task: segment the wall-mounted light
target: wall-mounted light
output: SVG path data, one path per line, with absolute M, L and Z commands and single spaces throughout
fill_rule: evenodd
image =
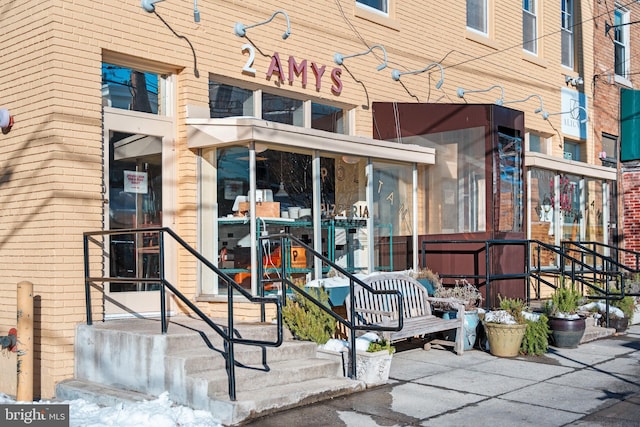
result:
M 141 0 L 141 7 L 146 11 L 152 14 L 155 10 L 155 4 L 165 0 Z M 200 13 L 197 4 L 197 0 L 194 0 L 194 21 L 196 22 L 200 22 Z
M 234 33 L 239 37 L 246 37 L 246 30 L 252 28 L 271 22 L 275 17 L 276 15 L 281 14 L 285 17 L 287 26 L 287 30 L 283 33 L 282 38 L 287 39 L 291 34 L 290 20 L 288 14 L 283 10 L 276 10 L 269 19 L 255 24 L 249 25 L 245 25 L 239 22 L 236 22 L 234 28 Z
M 500 85 L 494 85 L 486 89 L 472 90 L 466 90 L 462 88 L 458 88 L 457 90 L 457 94 L 459 98 L 464 98 L 466 94 L 471 93 L 475 93 L 488 92 L 494 89 L 499 88 L 501 92 L 501 97 L 494 102 L 498 105 L 502 105 L 504 101 L 504 88 Z
M 537 109 L 534 110 L 534 113 L 540 113 L 544 111 L 543 102 L 542 97 L 537 94 L 533 94 L 523 99 L 510 101 L 503 101 L 499 104 L 497 105 L 502 105 L 516 103 L 525 102 L 534 97 L 536 97 L 539 99 L 540 105 Z
M 380 71 L 387 67 L 387 54 L 385 48 L 381 45 L 374 45 L 367 50 L 359 53 L 348 55 L 343 55 L 339 53 L 334 53 L 334 62 L 338 65 L 342 65 L 344 60 L 345 59 L 363 55 L 370 53 L 374 48 L 378 48 L 382 50 L 384 55 L 384 62 L 377 67 L 377 70 Z
M 566 75 L 565 78 L 565 82 L 568 86 L 570 84 L 571 86 L 576 87 L 583 84 L 584 82 L 583 78 L 579 76 L 575 77 L 573 77 Z
M 9 110 L 0 108 L 0 130 L 1 128 L 3 134 L 8 134 L 11 129 L 14 123 L 14 118 L 10 114 Z
M 575 106 L 575 107 L 568 111 L 552 113 L 549 113 L 545 111 L 542 112 L 542 115 L 543 119 L 548 120 L 549 116 L 556 115 L 568 114 L 572 114 L 572 118 L 579 121 L 580 111 L 583 111 L 585 117 L 582 119 L 580 119 L 580 123 L 586 123 L 588 120 L 588 114 L 587 109 L 581 106 Z M 577 109 L 578 113 L 576 117 L 573 117 L 573 113 L 574 114 Z
M 399 82 L 401 75 L 414 74 L 419 74 L 427 71 L 437 66 L 440 70 L 440 80 L 436 83 L 435 88 L 440 89 L 444 81 L 444 72 L 443 68 L 440 63 L 433 62 L 429 64 L 424 68 L 418 70 L 402 72 L 396 69 L 393 70 L 391 74 L 392 79 Z

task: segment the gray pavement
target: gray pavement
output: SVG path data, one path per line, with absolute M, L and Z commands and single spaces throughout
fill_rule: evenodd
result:
M 282 412 L 258 419 L 245 425 L 256 426 L 343 426 L 354 427 L 393 426 L 570 426 L 574 427 L 599 426 L 640 426 L 640 325 L 633 325 L 625 333 L 582 344 L 577 349 L 562 349 L 551 347 L 547 355 L 536 357 L 497 358 L 478 349 L 465 352 L 463 356 L 457 356 L 448 349 L 434 348 L 427 352 L 419 348 L 400 348 L 393 358 L 389 383 L 360 393 Z

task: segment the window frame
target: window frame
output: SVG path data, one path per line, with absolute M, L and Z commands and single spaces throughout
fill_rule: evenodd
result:
M 575 59 L 575 39 L 573 30 L 575 5 L 574 0 L 561 0 L 561 61 L 562 65 L 571 69 L 574 69 Z M 565 47 L 564 39 L 566 35 L 568 41 Z M 566 47 L 571 50 L 569 52 L 565 52 Z M 565 58 L 567 59 L 569 63 L 565 63 Z
M 381 3 L 381 7 L 377 7 L 369 4 L 367 4 L 366 0 L 356 0 L 356 6 L 371 11 L 375 13 L 381 14 L 384 16 L 389 16 L 390 6 L 390 0 L 380 0 L 376 3 Z
M 538 37 L 538 0 L 523 0 L 523 46 L 523 50 L 533 55 L 538 55 L 538 45 L 537 41 Z M 527 37 L 525 33 L 527 29 L 525 22 L 527 16 L 530 16 L 533 22 L 532 33 Z M 533 50 L 530 49 L 526 46 L 532 46 Z
M 466 0 L 466 26 L 467 30 L 480 34 L 487 37 L 489 36 L 489 0 Z M 469 17 L 469 10 L 470 6 L 479 8 L 475 11 L 482 13 L 482 26 L 485 28 L 477 28 L 473 26 L 470 26 Z M 470 4 L 471 2 L 478 3 L 477 5 Z
M 628 10 L 621 8 L 616 8 L 614 12 L 614 24 L 612 40 L 614 44 L 614 74 L 616 78 L 626 80 L 629 76 L 630 48 L 630 32 L 627 25 L 630 21 L 630 13 Z M 624 57 L 621 61 L 618 55 L 618 48 L 622 48 Z M 619 66 L 623 67 L 622 75 L 618 73 Z M 616 19 L 620 16 L 620 20 Z

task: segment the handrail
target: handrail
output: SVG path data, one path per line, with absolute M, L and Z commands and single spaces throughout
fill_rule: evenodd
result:
M 282 306 L 287 304 L 287 289 L 289 288 L 306 298 L 349 330 L 349 355 L 351 362 L 349 366 L 349 378 L 356 379 L 356 352 L 355 343 L 357 330 L 378 331 L 400 331 L 404 325 L 403 313 L 404 297 L 399 290 L 377 290 L 362 281 L 342 267 L 316 251 L 306 243 L 290 233 L 280 233 L 259 237 L 260 242 L 258 246 L 259 254 L 258 259 L 263 259 L 264 240 L 279 239 L 282 254 L 280 280 L 283 285 L 281 290 Z M 350 312 L 348 316 L 350 320 L 346 319 L 323 304 L 303 289 L 290 281 L 287 272 L 289 241 L 305 249 L 306 253 L 311 255 L 337 270 L 341 274 L 349 279 Z M 371 293 L 377 295 L 395 295 L 398 300 L 397 326 L 363 325 L 359 325 L 354 322 L 356 310 L 354 298 L 354 284 L 357 284 Z M 260 261 L 258 272 L 261 285 L 264 276 L 261 262 Z M 260 285 L 261 294 L 264 294 L 264 286 Z
M 106 282 L 119 283 L 160 283 L 161 327 L 162 334 L 167 334 L 166 302 L 166 288 L 186 305 L 224 340 L 227 360 L 227 371 L 230 400 L 235 401 L 236 397 L 235 366 L 236 366 L 234 344 L 241 344 L 258 346 L 277 347 L 281 345 L 283 340 L 282 304 L 279 298 L 260 296 L 253 296 L 199 253 L 168 227 L 151 227 L 142 229 L 125 229 L 96 231 L 83 233 L 84 266 L 85 278 L 85 296 L 87 320 L 88 326 L 93 324 L 90 291 L 93 283 L 102 283 Z M 189 299 L 167 280 L 164 276 L 164 237 L 165 233 L 173 238 L 182 248 L 186 250 L 222 279 L 228 286 L 227 298 L 228 304 L 227 328 L 222 328 L 216 324 Z M 104 277 L 104 273 L 100 276 L 92 277 L 89 264 L 89 242 L 94 243 L 103 250 L 103 255 L 109 253 L 104 248 L 104 242 L 97 241 L 96 236 L 108 236 L 128 234 L 158 233 L 159 261 L 160 278 L 140 278 Z M 238 337 L 234 327 L 233 306 L 233 299 L 234 289 L 250 302 L 262 304 L 260 309 L 264 310 L 264 304 L 271 303 L 276 306 L 277 326 L 277 341 L 254 340 Z M 263 351 L 263 363 L 266 356 Z
M 486 286 L 486 294 L 490 296 L 491 281 L 509 278 L 525 278 L 525 301 L 528 306 L 531 302 L 530 287 L 531 280 L 535 278 L 540 295 L 540 283 L 555 290 L 558 286 L 548 281 L 543 277 L 541 273 L 569 276 L 571 280 L 596 291 L 606 302 L 606 320 L 608 326 L 609 320 L 609 301 L 622 299 L 626 295 L 640 296 L 640 294 L 625 293 L 624 276 L 619 270 L 598 269 L 596 260 L 601 260 L 603 265 L 608 264 L 630 273 L 640 273 L 640 270 L 634 270 L 617 261 L 586 246 L 598 242 L 576 242 L 566 241 L 560 246 L 554 245 L 536 240 L 425 240 L 421 241 L 422 266 L 427 266 L 427 254 L 467 254 L 474 255 L 474 274 L 443 274 L 439 272 L 440 277 L 447 278 L 476 278 L 476 286 Z M 491 253 L 490 248 L 496 245 L 525 245 L 525 264 L 523 273 L 511 274 L 491 274 Z M 540 261 L 541 257 L 540 249 L 554 253 L 560 260 L 559 265 L 554 268 L 543 268 Z M 485 255 L 485 274 L 479 274 L 479 263 L 477 258 L 483 251 Z M 614 292 L 608 287 L 613 279 L 621 284 L 621 292 Z M 428 244 L 447 244 L 448 248 L 433 250 L 426 249 Z M 450 247 L 457 244 L 471 245 L 476 244 L 481 246 L 471 249 L 467 248 L 459 249 Z M 585 261 L 586 256 L 591 256 L 595 262 L 591 264 Z M 572 251 L 579 252 L 579 257 L 570 255 Z M 567 249 L 571 244 L 579 249 Z M 604 288 L 597 286 L 598 282 L 605 284 Z M 589 275 L 593 276 L 592 280 L 587 279 Z M 613 249 L 623 250 L 615 247 L 608 246 Z M 487 297 L 487 306 L 490 301 Z M 634 254 L 640 256 L 640 252 Z

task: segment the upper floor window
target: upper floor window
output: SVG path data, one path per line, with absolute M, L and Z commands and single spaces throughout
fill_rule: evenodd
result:
M 388 4 L 389 0 L 356 0 L 357 5 L 358 4 L 363 5 L 376 10 L 385 14 L 388 14 L 389 9 L 388 8 Z
M 574 65 L 574 35 L 573 31 L 574 21 L 574 4 L 573 0 L 561 0 L 561 61 L 563 65 L 573 69 Z
M 598 156 L 602 162 L 603 166 L 615 167 L 617 163 L 618 159 L 618 139 L 616 136 L 604 133 L 602 135 L 602 151 L 598 155 Z
M 581 144 L 577 142 L 574 142 L 566 140 L 564 142 L 564 158 L 568 160 L 582 161 L 581 150 Z
M 102 105 L 110 107 L 148 113 L 166 115 L 159 101 L 162 97 L 162 88 L 166 83 L 166 78 L 155 73 L 139 70 L 128 67 L 102 62 Z
M 488 0 L 466 0 L 466 11 L 467 15 L 466 22 L 467 28 L 477 31 L 484 34 L 488 34 Z
M 629 33 L 627 24 L 629 23 L 629 12 L 624 10 L 616 9 L 614 15 L 614 27 L 613 31 L 614 39 L 614 63 L 615 75 L 627 78 L 629 70 L 628 71 L 629 51 Z
M 528 146 L 528 150 L 532 152 L 536 152 L 546 154 L 548 153 L 548 139 L 546 136 L 532 132 L 528 132 L 527 135 Z
M 523 0 L 523 49 L 533 54 L 537 54 L 537 0 Z

